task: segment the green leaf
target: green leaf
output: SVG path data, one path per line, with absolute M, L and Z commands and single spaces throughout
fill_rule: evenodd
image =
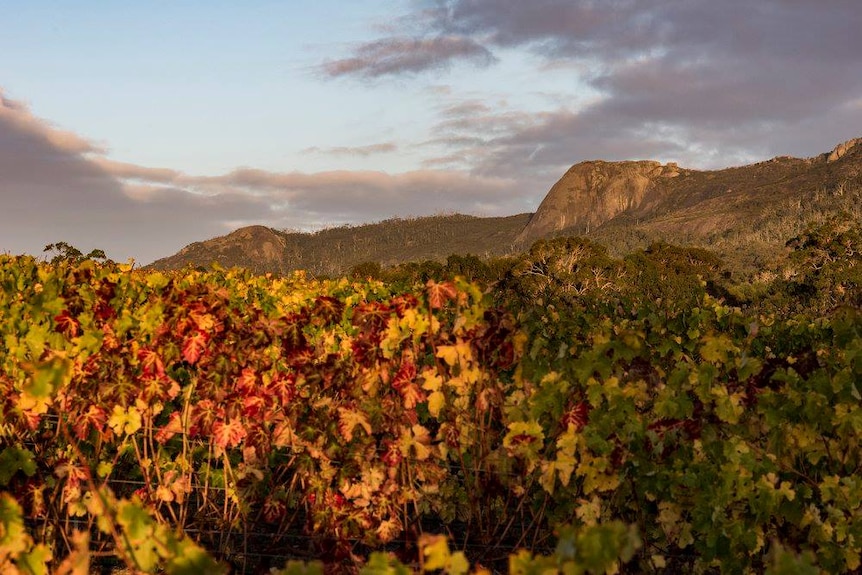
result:
M 203 549 L 193 542 L 187 539 L 183 539 L 178 544 L 172 557 L 170 557 L 166 565 L 165 570 L 168 575 L 183 575 L 212 574 L 225 573 L 226 569 L 220 565 Z M 300 573 L 306 573 L 305 570 Z
M 797 555 L 787 550 L 776 542 L 773 547 L 769 565 L 766 570 L 766 575 L 817 575 L 822 572 L 815 565 L 814 558 L 810 552 Z
M 158 565 L 159 559 L 157 551 L 157 544 L 153 537 L 154 521 L 138 503 L 124 501 L 118 504 L 117 522 L 122 527 L 127 539 L 127 552 L 132 557 L 136 567 L 144 571 L 152 571 Z
M 28 477 L 32 477 L 36 471 L 36 464 L 32 453 L 28 450 L 15 447 L 6 447 L 0 454 L 0 486 L 6 486 L 18 471 L 22 471 Z
M 97 475 L 101 478 L 105 478 L 109 476 L 113 470 L 113 464 L 110 462 L 103 461 L 98 464 L 97 469 Z
M 412 575 L 413 571 L 404 565 L 395 558 L 386 553 L 380 552 L 375 552 L 370 555 L 369 559 L 360 571 L 360 575 Z M 295 575 L 300 575 L 306 571 L 297 571 Z M 282 570 L 281 575 L 292 575 Z
M 36 575 L 48 575 L 49 571 L 48 564 L 53 558 L 50 548 L 43 544 L 38 544 L 30 551 L 20 556 L 17 562 L 20 572 Z
M 56 391 L 66 384 L 71 379 L 71 374 L 72 362 L 65 358 L 55 357 L 48 361 L 38 364 L 33 371 L 29 379 L 23 389 L 25 395 L 38 400 L 44 400 L 52 397 Z
M 25 530 L 22 515 L 22 508 L 12 496 L 5 492 L 0 494 L 0 557 L 8 556 L 14 558 L 25 552 L 31 543 L 31 539 Z
M 617 561 L 628 562 L 642 545 L 635 526 L 628 526 L 618 520 L 586 528 L 578 537 L 577 546 L 579 560 L 587 570 L 597 573 L 603 573 L 612 568 Z
M 700 350 L 701 357 L 707 361 L 717 363 L 723 363 L 727 361 L 729 352 L 733 352 L 738 350 L 731 339 L 724 334 L 705 336 L 702 340 L 703 344 Z

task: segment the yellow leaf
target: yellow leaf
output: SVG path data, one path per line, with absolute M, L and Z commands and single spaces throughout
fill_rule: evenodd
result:
M 424 558 L 423 567 L 423 571 L 427 572 L 445 568 L 449 562 L 451 555 L 446 537 L 441 535 L 424 535 L 420 537 L 419 544 Z
M 435 391 L 429 395 L 428 400 L 428 409 L 430 414 L 434 417 L 438 417 L 441 411 L 445 404 L 445 397 L 443 393 L 439 391 Z
M 573 455 L 563 452 L 558 452 L 555 464 L 556 469 L 557 469 L 561 484 L 565 487 L 569 485 L 571 477 L 577 462 Z
M 472 368 L 465 369 L 461 372 L 460 376 L 463 381 L 468 384 L 474 384 L 480 381 L 482 375 L 482 371 L 477 367 L 470 367 Z
M 556 470 L 554 462 L 543 461 L 541 464 L 541 474 L 539 480 L 542 487 L 547 493 L 553 495 L 556 478 Z
M 597 525 L 601 517 L 601 498 L 595 495 L 589 500 L 580 499 L 579 501 L 580 505 L 575 509 L 576 516 L 587 526 L 592 526 Z
M 541 443 L 544 437 L 543 429 L 538 422 L 513 422 L 508 425 L 509 430 L 503 440 L 503 446 L 508 449 L 517 447 L 524 444 Z
M 436 356 L 444 361 L 449 367 L 455 366 L 458 362 L 458 354 L 457 350 L 455 346 L 438 346 Z
M 465 575 L 469 570 L 469 562 L 463 552 L 459 551 L 451 555 L 447 571 L 448 575 Z
M 472 351 L 469 342 L 459 339 L 455 345 L 441 346 L 437 346 L 437 357 L 443 359 L 446 364 L 453 368 L 458 363 L 463 369 L 472 359 Z
M 142 424 L 141 414 L 136 408 L 131 406 L 126 409 L 116 404 L 113 409 L 112 415 L 108 420 L 109 427 L 118 435 L 130 435 L 135 433 L 141 428 Z
M 435 391 L 439 391 L 443 384 L 443 379 L 435 369 L 427 368 L 421 373 L 424 380 L 422 385 L 423 389 L 434 392 Z
M 376 532 L 381 542 L 386 543 L 391 541 L 400 534 L 402 527 L 400 521 L 396 518 L 382 521 L 376 530 Z
M 402 429 L 400 448 L 403 456 L 408 457 L 412 457 L 420 461 L 427 460 L 431 453 L 430 447 L 431 443 L 431 438 L 428 430 L 424 426 L 417 424 L 408 430 L 406 427 Z

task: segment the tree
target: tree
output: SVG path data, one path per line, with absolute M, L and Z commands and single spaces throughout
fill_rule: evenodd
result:
M 805 232 L 787 242 L 787 246 L 793 250 L 790 256 L 790 264 L 784 272 L 785 281 L 779 284 L 773 301 L 780 307 L 788 307 L 795 311 L 823 313 L 842 305 L 862 307 L 862 226 L 859 221 L 848 215 L 843 215 L 832 219 L 821 225 L 809 227 Z
M 103 249 L 93 249 L 85 255 L 77 248 L 64 241 L 59 242 L 46 245 L 43 252 L 56 252 L 51 259 L 49 263 L 56 264 L 66 261 L 76 263 L 88 260 L 93 260 L 102 263 L 110 263 Z
M 380 279 L 383 273 L 382 267 L 380 263 L 371 261 L 366 261 L 352 266 L 349 272 L 349 276 L 353 279 Z

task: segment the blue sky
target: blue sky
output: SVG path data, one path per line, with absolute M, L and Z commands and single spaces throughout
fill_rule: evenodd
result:
M 85 249 L 101 246 L 111 257 L 147 263 L 190 244 L 255 222 L 287 230 L 446 212 L 505 215 L 534 210 L 555 180 L 573 163 L 590 159 L 659 159 L 697 168 L 718 168 L 782 155 L 813 156 L 862 133 L 862 9 L 855 0 L 678 1 L 674 0 L 444 0 L 272 2 L 56 2 L 4 0 L 0 22 L 0 190 L 6 209 L 0 211 L 0 252 L 37 254 L 46 243 L 66 240 Z

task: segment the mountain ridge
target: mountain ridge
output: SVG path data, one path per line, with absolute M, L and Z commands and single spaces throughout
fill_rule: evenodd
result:
M 712 248 L 725 258 L 739 259 L 739 268 L 756 267 L 762 259 L 781 253 L 785 241 L 802 230 L 808 219 L 821 219 L 842 211 L 862 218 L 862 138 L 855 138 L 836 145 L 832 150 L 809 158 L 780 156 L 756 163 L 717 170 L 696 170 L 650 160 L 609 161 L 593 160 L 575 163 L 548 191 L 535 213 L 488 219 L 458 214 L 406 219 L 397 218 L 372 224 L 331 228 L 308 233 L 278 231 L 264 226 L 249 226 L 220 237 L 188 245 L 175 254 L 146 266 L 161 269 L 211 265 L 213 261 L 225 266 L 245 266 L 256 272 L 286 273 L 297 268 L 316 274 L 338 275 L 365 261 L 387 266 L 425 259 L 441 261 L 451 254 L 470 254 L 487 257 L 511 255 L 527 249 L 537 240 L 563 235 L 582 235 L 606 245 L 612 253 L 622 254 L 658 241 Z M 736 253 L 744 246 L 749 254 Z

